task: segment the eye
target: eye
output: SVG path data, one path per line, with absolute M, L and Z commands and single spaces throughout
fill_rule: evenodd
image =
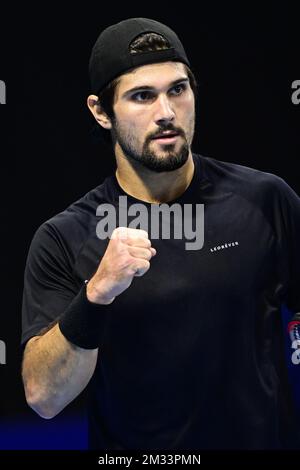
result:
M 152 92 L 148 91 L 141 91 L 136 93 L 130 98 L 134 101 L 139 102 L 143 102 L 148 101 L 154 98 L 154 94 Z
M 170 91 L 171 94 L 177 96 L 182 94 L 186 89 L 186 84 L 182 83 L 183 84 L 179 84 L 173 87 Z

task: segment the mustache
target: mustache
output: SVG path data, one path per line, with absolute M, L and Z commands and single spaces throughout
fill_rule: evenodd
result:
M 148 142 L 153 139 L 157 137 L 159 135 L 164 131 L 171 131 L 175 132 L 179 135 L 183 137 L 185 137 L 185 134 L 182 128 L 176 127 L 172 124 L 169 123 L 165 125 L 160 125 L 157 130 L 153 133 L 149 134 L 146 139 L 146 142 Z

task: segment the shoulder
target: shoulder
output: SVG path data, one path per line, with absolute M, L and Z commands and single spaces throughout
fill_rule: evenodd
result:
M 91 234 L 95 233 L 97 221 L 96 212 L 98 205 L 106 202 L 105 191 L 105 182 L 104 182 L 84 195 L 76 201 L 71 204 L 62 211 L 42 223 L 35 232 L 31 245 L 36 248 L 43 247 L 46 249 L 54 249 L 54 247 L 74 253 L 78 251 L 80 247 Z
M 258 203 L 267 200 L 269 203 L 271 200 L 276 201 L 290 199 L 295 201 L 299 201 L 299 197 L 283 178 L 273 173 L 268 172 L 230 162 L 219 161 L 213 158 L 199 155 L 200 159 L 203 163 L 203 166 L 208 179 L 217 185 L 247 198 Z

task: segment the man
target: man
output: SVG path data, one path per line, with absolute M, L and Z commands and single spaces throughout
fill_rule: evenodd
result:
M 106 29 L 98 38 L 91 55 L 90 71 L 93 94 L 88 97 L 88 106 L 103 132 L 110 134 L 118 171 L 102 184 L 40 227 L 32 242 L 26 266 L 23 307 L 23 378 L 28 404 L 43 418 L 53 418 L 88 385 L 90 436 L 90 447 L 98 449 L 173 450 L 212 449 L 269 449 L 295 446 L 295 425 L 283 351 L 284 336 L 279 309 L 284 302 L 295 315 L 300 311 L 300 262 L 297 244 L 300 232 L 300 201 L 293 191 L 280 177 L 241 166 L 193 154 L 191 150 L 194 128 L 196 86 L 185 51 L 176 34 L 166 26 L 149 19 L 136 18 L 123 21 Z M 191 221 L 196 227 L 195 238 L 203 231 L 203 243 L 187 247 L 187 225 Z M 150 236 L 157 227 L 152 210 L 162 208 L 160 229 L 168 225 L 170 236 Z M 143 217 L 140 226 L 132 226 L 137 203 Z M 115 210 L 115 226 L 103 216 Z M 110 227 L 110 239 L 104 236 L 106 222 Z M 172 205 L 174 218 L 165 217 Z M 181 228 L 181 237 L 173 231 Z

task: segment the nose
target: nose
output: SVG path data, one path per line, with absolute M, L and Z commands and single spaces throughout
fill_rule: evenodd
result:
M 172 104 L 167 96 L 163 94 L 162 94 L 160 95 L 159 95 L 156 101 L 155 117 L 154 117 L 156 124 L 160 124 L 164 122 L 170 122 L 174 120 L 175 114 L 173 109 Z

